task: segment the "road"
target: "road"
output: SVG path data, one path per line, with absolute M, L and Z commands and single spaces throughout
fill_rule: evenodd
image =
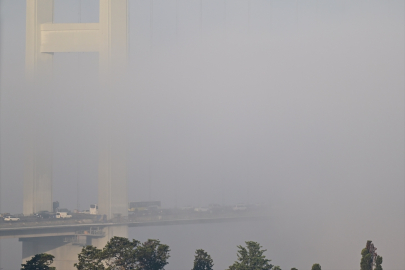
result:
M 61 220 L 57 219 L 28 219 L 15 222 L 0 222 L 0 238 L 25 238 L 34 237 L 57 236 L 64 236 L 75 235 L 80 230 L 87 230 L 93 227 L 103 228 L 109 226 L 116 226 L 125 225 L 129 227 L 150 226 L 162 226 L 187 224 L 206 223 L 233 222 L 245 220 L 260 219 L 268 218 L 268 212 L 262 210 L 258 211 L 241 211 L 212 213 L 188 212 L 179 214 L 163 215 L 130 216 L 126 218 L 117 219 L 105 222 L 99 222 L 100 217 L 76 216 L 70 219 Z

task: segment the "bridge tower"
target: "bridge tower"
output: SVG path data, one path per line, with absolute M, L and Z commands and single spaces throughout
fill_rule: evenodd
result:
M 103 123 L 100 132 L 98 199 L 99 213 L 110 219 L 116 216 L 127 216 L 126 163 L 125 140 L 121 137 L 123 132 L 112 125 L 116 122 L 110 101 L 117 93 L 112 91 L 113 85 L 121 79 L 126 68 L 128 47 L 127 0 L 99 0 L 100 9 L 99 23 L 69 23 L 57 24 L 53 23 L 54 0 L 26 0 L 26 68 L 27 86 L 31 96 L 35 99 L 29 121 L 30 127 L 24 176 L 24 201 L 23 214 L 27 215 L 44 210 L 52 211 L 52 145 L 50 135 L 50 116 L 43 108 L 51 106 L 44 101 L 52 92 L 52 71 L 53 53 L 58 52 L 99 52 L 99 71 L 100 75 L 99 99 L 103 108 L 102 121 Z M 73 265 L 81 248 L 65 242 L 56 237 L 39 237 L 23 240 L 23 262 L 38 253 L 45 252 L 52 254 L 56 257 L 53 265 L 58 269 L 73 269 Z M 105 227 L 105 237 L 95 240 L 91 244 L 101 248 L 113 236 L 127 237 L 127 226 Z
M 105 214 L 109 219 L 116 215 L 127 216 L 126 166 L 125 149 L 118 130 L 111 126 L 117 120 L 112 118 L 112 109 L 109 103 L 114 94 L 111 90 L 113 85 L 125 70 L 127 61 L 128 42 L 127 7 L 127 0 L 100 0 L 100 10 L 99 23 L 69 23 L 57 24 L 53 23 L 53 16 L 54 0 L 27 0 L 26 17 L 26 70 L 28 83 L 34 96 L 45 97 L 50 94 L 50 87 L 49 83 L 52 79 L 52 69 L 53 53 L 58 52 L 98 52 L 99 56 L 100 86 L 100 98 L 103 108 L 103 124 L 100 133 L 99 178 L 99 197 L 98 202 L 100 214 Z M 31 129 L 33 134 L 29 145 L 25 171 L 24 192 L 24 214 L 28 215 L 43 210 L 52 211 L 52 149 L 45 115 L 34 115 L 30 122 L 35 126 Z M 43 125 L 45 128 L 36 128 L 38 124 Z M 38 105 L 33 111 L 39 110 Z

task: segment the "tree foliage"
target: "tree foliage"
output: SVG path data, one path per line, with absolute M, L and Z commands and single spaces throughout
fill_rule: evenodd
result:
M 210 255 L 202 249 L 197 249 L 195 253 L 196 253 L 194 261 L 194 265 L 192 269 L 193 270 L 212 270 L 213 264 L 214 266 L 213 261 Z
M 292 270 L 298 270 L 298 269 L 294 267 L 292 268 L 290 269 Z
M 90 246 L 83 247 L 82 251 L 78 256 L 78 262 L 73 265 L 79 270 L 159 270 L 163 270 L 164 266 L 168 264 L 167 260 L 169 257 L 169 246 L 161 244 L 159 240 L 154 240 L 150 239 L 142 244 L 136 240 L 131 241 L 126 238 L 120 237 L 112 237 L 103 249 L 97 249 L 96 247 Z
M 362 257 L 361 260 L 360 264 L 361 270 L 372 270 L 372 256 L 369 252 L 367 248 L 364 248 L 361 252 Z
M 383 258 L 381 256 L 377 255 L 376 261 L 376 265 L 374 269 L 375 270 L 383 270 L 382 266 L 381 265 L 383 261 Z
M 145 242 L 137 248 L 136 253 L 137 266 L 136 270 L 163 270 L 168 263 L 167 261 L 170 256 L 169 254 L 170 250 L 168 245 L 161 244 L 159 240 L 150 239 Z
M 37 254 L 24 264 L 21 264 L 22 267 L 21 270 L 55 270 L 55 267 L 50 267 L 50 266 L 53 262 L 54 256 L 46 253 L 40 253 L 42 254 Z
M 321 268 L 320 264 L 316 263 L 315 265 L 314 263 L 311 270 L 321 270 Z
M 101 270 L 105 269 L 103 262 L 102 255 L 102 250 L 98 249 L 93 246 L 85 246 L 84 248 L 83 246 L 81 253 L 78 254 L 78 262 L 73 265 L 79 270 Z
M 280 266 L 273 266 L 275 267 L 271 268 L 273 270 L 282 270 Z
M 269 270 L 274 266 L 268 263 L 272 260 L 267 259 L 263 254 L 266 250 L 262 250 L 260 244 L 256 242 L 252 241 L 248 241 L 244 243 L 246 243 L 246 247 L 239 245 L 238 248 L 239 248 L 237 256 L 238 258 L 233 265 L 229 266 L 229 270 Z
M 140 242 L 136 240 L 131 241 L 127 238 L 119 237 L 114 237 L 110 239 L 110 240 L 103 249 L 101 253 L 103 261 L 107 267 L 106 269 L 124 269 L 129 270 L 136 269 L 137 265 L 137 260 L 136 256 L 137 248 Z

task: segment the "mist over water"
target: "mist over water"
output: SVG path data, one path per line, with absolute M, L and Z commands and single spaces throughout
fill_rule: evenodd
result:
M 320 263 L 324 269 L 358 269 L 361 250 L 367 240 L 373 240 L 384 260 L 383 269 L 403 269 L 405 264 L 404 105 L 404 1 L 240 1 L 204 1 L 200 10 L 200 1 L 154 1 L 151 14 L 150 1 L 130 1 L 130 55 L 128 72 L 109 90 L 115 93 L 110 99 L 112 126 L 127 142 L 128 201 L 161 200 L 164 207 L 203 206 L 210 204 L 262 203 L 270 206 L 272 215 L 269 221 L 158 227 L 130 228 L 130 238 L 141 240 L 158 238 L 173 250 L 167 269 L 191 269 L 195 249 L 203 248 L 214 258 L 215 269 L 226 269 L 236 258 L 236 246 L 248 240 L 259 241 L 267 250 L 266 256 L 284 269 L 309 269 L 313 263 Z M 50 89 L 52 93 L 44 102 L 51 106 L 44 109 L 49 117 L 53 146 L 53 198 L 69 209 L 85 209 L 97 200 L 98 155 L 101 125 L 106 114 L 100 96 L 102 87 L 98 73 L 98 55 L 94 53 L 55 53 L 53 80 Z M 25 1 L 1 1 L 1 161 L 0 212 L 22 213 L 22 192 L 27 116 L 31 102 L 24 82 L 25 20 Z M 16 269 L 21 262 L 21 244 L 15 239 L 0 240 L 0 266 L 4 269 Z M 76 2 L 55 1 L 55 22 L 78 22 Z M 97 1 L 83 1 L 81 22 L 98 22 Z

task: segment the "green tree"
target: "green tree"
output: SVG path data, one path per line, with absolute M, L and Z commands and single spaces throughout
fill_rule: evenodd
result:
M 298 269 L 294 267 L 292 268 L 290 269 L 292 270 L 298 270 Z
M 134 239 L 131 242 L 128 238 L 118 237 L 114 237 L 110 239 L 110 240 L 103 249 L 100 255 L 108 269 L 122 269 L 129 270 L 136 269 L 137 263 L 137 258 L 136 256 L 137 248 L 140 242 Z
M 361 252 L 362 257 L 361 260 L 360 264 L 361 270 L 372 270 L 372 256 L 367 248 L 364 248 Z
M 169 254 L 170 250 L 168 245 L 161 244 L 159 240 L 150 239 L 141 245 L 137 247 L 136 254 L 137 266 L 136 270 L 163 270 L 168 263 L 167 261 L 170 256 Z
M 382 266 L 381 265 L 383 261 L 383 258 L 381 256 L 377 255 L 376 261 L 376 265 L 374 269 L 375 270 L 383 270 Z
M 90 245 L 88 246 L 83 247 L 81 253 L 78 254 L 78 262 L 73 265 L 79 270 L 104 270 L 105 268 L 103 263 L 102 250 L 98 249 L 93 246 Z
M 91 246 L 84 246 L 78 257 L 78 262 L 73 265 L 79 270 L 163 270 L 164 266 L 168 264 L 167 260 L 169 257 L 169 247 L 160 243 L 158 240 L 149 240 L 141 245 L 139 241 L 135 240 L 130 241 L 126 238 L 120 237 L 113 237 L 110 240 L 102 250 Z
M 262 246 L 258 243 L 253 241 L 248 241 L 244 243 L 246 243 L 246 247 L 239 245 L 238 248 L 239 248 L 237 256 L 238 258 L 233 265 L 229 266 L 229 270 L 269 270 L 274 266 L 268 263 L 272 260 L 267 259 L 263 254 L 266 250 L 261 250 Z
M 311 270 L 321 270 L 321 268 L 320 264 L 316 263 L 315 265 L 314 263 Z
M 197 249 L 195 253 L 196 253 L 194 261 L 194 265 L 192 269 L 193 270 L 212 270 L 213 264 L 214 266 L 213 261 L 210 255 L 202 249 Z
M 271 269 L 274 270 L 282 270 L 280 266 L 275 266 Z
M 24 264 L 21 264 L 22 267 L 21 270 L 55 270 L 55 267 L 50 267 L 50 266 L 53 262 L 54 256 L 46 253 L 42 253 L 36 255 Z

